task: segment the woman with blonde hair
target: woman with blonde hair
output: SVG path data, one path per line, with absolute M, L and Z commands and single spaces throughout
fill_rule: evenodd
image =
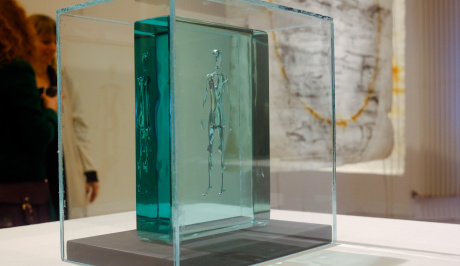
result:
M 77 94 L 63 70 L 61 77 L 62 81 L 62 91 L 65 96 L 62 101 L 63 141 L 63 150 L 65 171 L 64 172 L 64 186 L 65 190 L 64 197 L 68 203 L 65 210 L 65 219 L 68 215 L 72 218 L 86 217 L 86 208 L 88 204 L 96 199 L 99 186 L 97 174 L 91 156 L 91 144 L 88 132 L 88 125 L 85 121 L 80 102 Z M 36 59 L 33 65 L 36 73 L 37 84 L 40 91 L 52 95 L 55 91 L 57 81 L 55 68 L 56 38 L 56 25 L 55 20 L 45 15 L 39 14 L 34 14 L 29 17 L 29 21 L 32 22 L 37 33 L 37 54 Z M 49 175 L 52 200 L 56 210 L 58 207 L 58 178 L 57 137 L 51 143 L 48 150 L 48 162 L 47 167 Z
M 24 183 L 42 184 L 46 179 L 45 164 L 47 147 L 57 132 L 57 97 L 50 97 L 42 94 L 43 106 L 37 89 L 34 70 L 30 64 L 35 58 L 35 33 L 33 27 L 28 21 L 24 10 L 13 0 L 0 0 L 0 90 L 1 96 L 0 112 L 2 116 L 2 126 L 0 132 L 0 228 L 32 223 L 47 221 L 34 204 L 34 192 L 23 198 L 22 207 L 24 215 L 18 213 L 13 205 L 17 203 L 21 206 L 15 196 L 21 196 L 24 192 L 19 191 Z M 31 187 L 38 189 L 39 185 Z M 38 198 L 44 195 L 37 195 Z

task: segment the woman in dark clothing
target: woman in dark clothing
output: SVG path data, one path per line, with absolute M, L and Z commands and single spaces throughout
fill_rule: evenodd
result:
M 57 92 L 57 80 L 55 68 L 56 40 L 56 23 L 50 18 L 43 15 L 31 15 L 28 19 L 32 24 L 36 32 L 36 59 L 33 64 L 39 94 L 45 94 L 49 96 L 54 96 Z M 54 210 L 53 214 L 59 214 L 59 176 L 58 153 L 58 142 L 57 129 L 55 136 L 50 143 L 47 149 L 46 175 L 48 179 L 51 196 L 51 202 Z M 64 178 L 64 191 L 63 198 L 66 203 L 67 201 L 65 175 Z M 58 220 L 58 215 L 53 215 L 52 220 Z M 65 211 L 64 218 L 66 219 L 69 217 Z
M 24 10 L 13 0 L 1 0 L 0 5 L 0 91 L 1 95 L 0 112 L 2 116 L 0 134 L 0 184 L 39 181 L 46 181 L 46 151 L 47 147 L 54 137 L 57 130 L 57 98 L 42 94 L 43 108 L 37 88 L 35 78 L 35 73 L 29 62 L 35 61 L 35 33 L 33 28 L 27 20 Z
M 0 1 L 0 92 L 2 96 L 2 102 L 0 106 L 0 112 L 3 118 L 0 133 L 0 182 L 36 181 L 45 179 L 45 156 L 46 148 L 56 134 L 57 128 L 57 98 L 42 95 L 43 103 L 46 109 L 42 108 L 39 94 L 37 89 L 34 70 L 28 62 L 34 61 L 35 49 L 34 30 L 27 20 L 23 9 L 13 0 Z
M 37 33 L 37 58 L 33 65 L 36 75 L 37 84 L 40 92 L 50 95 L 55 95 L 57 82 L 55 69 L 56 65 L 55 59 L 56 47 L 56 25 L 55 20 L 45 15 L 39 14 L 34 14 L 29 17 L 29 21 L 31 21 Z M 72 178 L 77 179 L 82 177 L 86 178 L 86 192 L 90 197 L 90 202 L 94 201 L 97 195 L 98 189 L 98 183 L 97 172 L 92 168 L 92 164 L 82 164 L 84 171 L 80 176 L 71 172 L 67 172 L 65 167 L 63 173 L 63 181 L 64 185 L 63 198 L 68 205 L 64 209 L 64 218 L 68 219 L 68 211 L 74 202 L 73 206 L 77 205 L 75 202 L 75 193 L 83 195 L 85 191 L 77 191 L 75 187 L 69 187 L 70 191 L 67 190 L 67 179 L 70 179 L 69 184 L 76 184 L 71 182 Z M 52 202 L 55 210 L 59 210 L 58 153 L 57 135 L 49 145 L 47 153 L 47 175 L 49 182 Z M 66 118 L 66 112 L 71 112 L 75 110 L 76 106 L 74 101 L 69 105 L 64 104 L 67 100 L 67 104 L 74 99 L 76 91 L 70 91 L 70 88 L 63 86 L 63 91 L 67 92 L 66 99 L 63 101 L 63 117 Z M 86 149 L 80 145 L 82 142 L 84 147 L 88 143 L 84 141 L 85 137 L 81 132 L 83 128 L 80 126 L 76 132 L 78 140 L 75 141 L 81 152 L 79 152 L 82 161 L 88 162 L 88 153 Z M 84 122 L 80 114 L 77 114 L 79 118 L 74 120 L 72 129 Z M 69 164 L 65 166 L 70 166 L 76 161 L 68 160 Z M 64 147 L 65 152 L 73 151 L 68 147 Z M 68 134 L 63 136 L 64 140 L 69 138 Z M 74 197 L 70 197 L 70 203 L 67 195 L 72 196 L 72 190 Z M 62 75 L 65 81 L 65 75 Z

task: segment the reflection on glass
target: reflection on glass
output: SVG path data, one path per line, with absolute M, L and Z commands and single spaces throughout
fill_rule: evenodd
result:
M 135 24 L 136 117 L 136 149 L 137 223 L 138 235 L 145 240 L 155 240 L 172 241 L 172 193 L 176 193 L 179 226 L 181 239 L 188 239 L 258 225 L 264 225 L 268 222 L 270 209 L 268 82 L 268 38 L 265 32 L 183 18 L 175 18 L 175 54 L 174 91 L 170 86 L 170 45 L 169 16 L 139 21 Z M 175 177 L 177 187 L 172 187 L 171 180 Z M 213 165 L 219 165 L 220 171 L 213 171 Z M 221 156 L 214 156 L 216 148 Z M 170 97 L 174 97 L 174 107 Z M 216 140 L 219 145 L 213 145 Z

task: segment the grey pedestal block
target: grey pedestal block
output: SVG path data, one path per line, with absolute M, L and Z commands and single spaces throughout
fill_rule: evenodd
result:
M 188 266 L 219 265 L 248 265 L 255 264 L 304 251 L 312 248 L 331 243 L 332 239 L 332 227 L 328 225 L 301 223 L 272 220 L 264 227 L 254 227 L 246 229 L 182 242 L 181 247 L 180 264 Z M 173 246 L 168 244 L 157 242 L 145 242 L 139 239 L 135 230 L 67 241 L 67 258 L 71 261 L 93 265 L 108 265 L 112 266 L 125 265 L 133 266 L 138 265 L 174 265 Z

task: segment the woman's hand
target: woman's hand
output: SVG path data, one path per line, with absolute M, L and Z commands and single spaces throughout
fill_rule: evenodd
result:
M 96 180 L 96 182 L 88 182 L 86 185 L 86 190 L 87 196 L 89 200 L 90 204 L 91 203 L 97 198 L 99 189 L 99 184 Z
M 41 96 L 41 97 L 43 100 L 45 108 L 49 108 L 53 110 L 57 113 L 58 105 L 57 96 L 49 97 L 51 96 L 46 95 L 46 93 L 42 93 Z

